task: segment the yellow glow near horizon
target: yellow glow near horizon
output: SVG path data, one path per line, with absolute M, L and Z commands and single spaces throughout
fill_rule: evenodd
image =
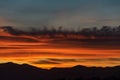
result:
M 120 64 L 120 59 L 119 61 L 120 53 L 119 55 L 120 51 L 119 49 L 108 49 L 110 48 L 104 49 L 104 45 L 102 48 L 89 48 L 83 47 L 76 45 L 72 45 L 75 43 L 63 43 L 65 44 L 57 43 L 14 43 L 8 42 L 10 43 L 1 43 L 0 50 L 0 59 L 1 57 L 0 63 L 9 62 L 13 62 L 21 64 L 24 63 L 30 64 L 35 66 L 44 68 L 61 67 L 69 67 L 77 65 L 94 66 L 99 66 L 103 67 L 108 66 L 115 66 Z M 58 59 L 59 60 L 50 62 L 50 58 L 54 60 L 54 59 Z M 70 62 L 70 59 L 74 59 L 78 61 L 71 60 Z M 111 60 L 106 60 L 109 59 Z

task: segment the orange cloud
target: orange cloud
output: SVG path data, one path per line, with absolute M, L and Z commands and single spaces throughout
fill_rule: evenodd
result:
M 89 48 L 82 47 L 83 44 L 81 44 L 81 46 L 78 46 L 78 43 L 80 42 L 70 43 L 49 43 L 51 42 L 44 43 L 38 42 L 40 43 L 11 43 L 1 44 L 0 49 L 0 54 L 1 62 L 10 62 L 22 63 L 26 63 L 31 64 L 36 66 L 45 68 L 58 67 L 68 67 L 77 65 L 94 66 L 112 66 L 119 65 L 120 60 L 119 58 L 120 54 L 120 50 L 108 47 L 106 50 L 103 44 L 103 47 L 97 48 L 94 47 L 97 46 L 85 44 L 83 45 L 87 45 Z M 91 46 L 92 48 L 89 47 Z M 110 64 L 113 63 L 115 64 Z M 109 48 L 111 49 L 108 49 Z

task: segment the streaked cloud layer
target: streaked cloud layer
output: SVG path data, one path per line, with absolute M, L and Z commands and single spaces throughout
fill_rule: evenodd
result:
M 41 59 L 37 61 L 31 62 L 34 64 L 48 64 L 46 65 L 51 64 L 65 64 L 63 63 L 67 64 L 70 63 L 68 64 L 72 63 L 76 63 L 75 62 L 80 63 L 84 62 L 82 63 L 86 62 L 84 63 L 89 62 L 94 62 L 92 63 L 97 62 L 97 63 L 104 62 L 114 62 L 119 63 L 120 62 L 120 58 L 83 58 L 85 59 L 77 58 L 73 59 L 75 58 L 44 58 L 46 59 Z
M 44 43 L 24 43 L 16 43 L 8 42 L 2 43 L 1 41 L 0 52 L 0 63 L 7 62 L 25 63 L 31 64 L 38 67 L 48 68 L 55 67 L 69 67 L 77 65 L 94 66 L 116 66 L 120 64 L 120 46 L 111 46 L 109 43 L 109 46 L 105 46 L 108 44 L 102 43 L 105 45 L 97 45 L 97 47 L 93 44 L 94 45 L 89 45 L 89 43 L 85 44 L 85 43 L 78 42 L 68 43 L 50 43 L 52 42 Z M 82 45 L 87 45 L 85 46 Z
M 108 25 L 112 26 L 115 25 L 119 25 L 120 17 L 120 10 L 119 12 L 120 6 L 120 1 L 118 0 L 1 0 L 0 3 L 0 20 L 4 21 L 4 22 L 0 24 L 0 25 L 4 25 L 23 26 L 39 26 L 46 25 L 53 26 L 57 26 L 61 25 L 67 27 L 67 28 L 73 26 L 84 26 L 82 27 L 91 26 L 97 26 Z

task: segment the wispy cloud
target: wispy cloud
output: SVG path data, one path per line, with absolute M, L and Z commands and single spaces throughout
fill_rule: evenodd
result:
M 34 64 L 61 64 L 61 63 L 53 61 L 45 60 L 41 60 L 32 62 Z
M 106 60 L 111 61 L 120 61 L 120 58 L 109 58 Z
M 82 63 L 89 63 L 87 62 L 92 63 L 97 63 L 95 62 L 100 63 L 104 62 L 111 63 L 119 63 L 120 59 L 120 58 L 95 58 L 97 59 L 89 58 L 82 58 L 84 59 L 78 58 L 43 58 L 45 59 L 40 59 L 36 61 L 32 61 L 31 63 L 36 64 L 62 64 L 66 63 L 64 64 L 75 63 L 79 64 Z
M 78 60 L 76 59 L 70 59 L 60 58 L 62 59 L 56 58 L 48 58 L 47 60 L 51 61 L 60 62 L 78 62 Z

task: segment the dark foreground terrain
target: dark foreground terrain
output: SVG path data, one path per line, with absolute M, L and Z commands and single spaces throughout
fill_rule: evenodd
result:
M 112 67 L 100 68 L 102 67 L 90 67 L 80 66 L 76 66 L 69 68 L 53 68 L 49 70 L 45 69 L 38 68 L 27 64 L 23 64 L 21 65 L 9 62 L 9 63 L 0 64 L 0 80 L 120 80 L 120 66 Z

